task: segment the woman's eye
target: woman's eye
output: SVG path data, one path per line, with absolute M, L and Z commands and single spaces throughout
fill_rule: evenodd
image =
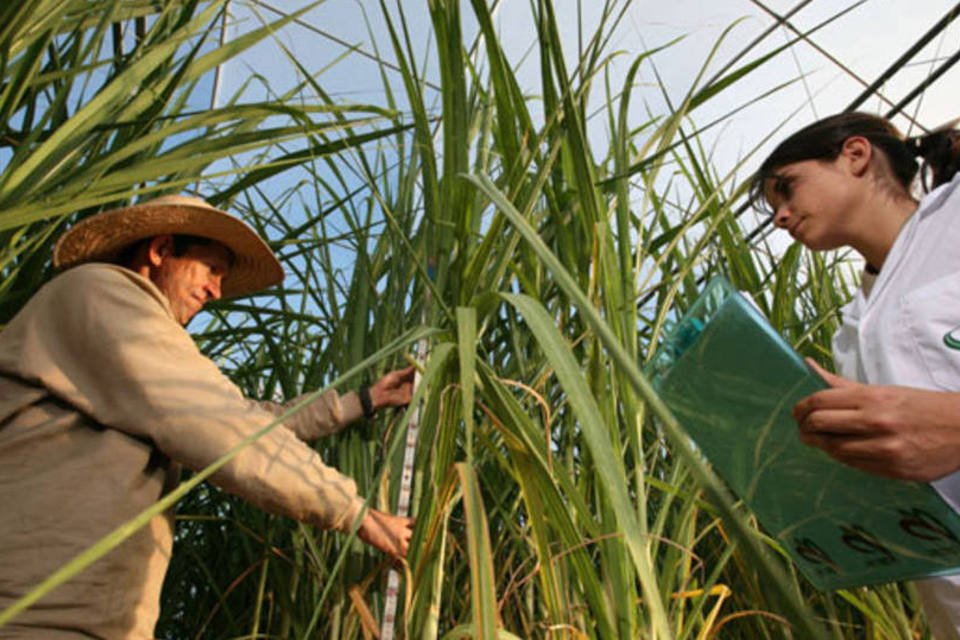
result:
M 788 177 L 778 177 L 774 185 L 774 192 L 779 196 L 786 199 L 791 198 L 792 191 L 793 179 Z

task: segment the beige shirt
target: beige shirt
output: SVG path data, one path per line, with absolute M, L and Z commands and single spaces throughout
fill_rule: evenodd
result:
M 71 269 L 44 286 L 0 334 L 0 610 L 5 609 L 69 560 L 148 507 L 177 485 L 181 465 L 199 471 L 251 434 L 270 424 L 284 407 L 248 400 L 199 350 L 184 328 L 175 321 L 165 297 L 149 280 L 116 265 L 92 264 Z M 321 527 L 348 530 L 363 506 L 353 481 L 324 464 L 316 452 L 302 442 L 333 432 L 361 415 L 356 395 L 328 393 L 251 445 L 210 478 L 212 482 L 266 510 Z M 72 580 L 59 587 L 0 630 L 0 638 L 152 638 L 159 609 L 159 594 L 172 547 L 172 516 L 161 515 Z

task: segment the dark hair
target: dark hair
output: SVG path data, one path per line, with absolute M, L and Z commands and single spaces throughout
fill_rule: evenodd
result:
M 921 172 L 922 183 L 925 190 L 935 188 L 952 180 L 954 175 L 960 172 L 960 132 L 954 129 L 944 128 L 920 137 L 912 138 L 906 142 L 915 149 L 915 154 L 923 159 L 923 164 Z M 931 178 L 931 184 L 928 188 L 927 181 L 928 174 Z
M 882 151 L 899 186 L 908 194 L 918 170 L 917 157 L 923 158 L 924 166 L 933 174 L 933 188 L 951 180 L 960 166 L 960 132 L 949 130 L 938 131 L 919 137 L 907 139 L 886 119 L 861 112 L 848 112 L 826 118 L 805 127 L 779 144 L 763 163 L 751 182 L 749 198 L 755 207 L 765 208 L 764 188 L 766 181 L 775 176 L 777 170 L 789 164 L 807 160 L 831 161 L 838 157 L 846 140 L 852 136 L 862 136 Z
M 172 234 L 173 246 L 173 255 L 176 257 L 181 257 L 187 253 L 191 247 L 198 246 L 206 246 L 217 244 L 217 241 L 206 237 L 184 234 Z M 123 249 L 117 258 L 117 263 L 121 265 L 128 265 L 132 263 L 141 249 L 149 244 L 153 238 L 149 237 L 137 241 Z M 231 265 L 235 260 L 235 256 L 232 250 L 227 248 L 230 258 Z

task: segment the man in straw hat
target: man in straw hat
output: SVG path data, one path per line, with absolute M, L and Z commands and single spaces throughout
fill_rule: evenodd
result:
M 170 196 L 86 218 L 62 236 L 54 249 L 54 265 L 66 270 L 43 287 L 0 333 L 0 611 L 8 607 L 59 568 L 120 525 L 151 506 L 177 484 L 181 468 L 202 469 L 275 420 L 284 406 L 248 400 L 199 350 L 183 326 L 210 300 L 249 294 L 281 282 L 284 272 L 269 248 L 246 224 L 198 199 Z M 341 396 L 331 390 L 248 446 L 210 478 L 212 482 L 264 509 L 320 527 L 348 532 L 359 518 L 359 537 L 397 559 L 406 554 L 412 521 L 364 507 L 353 481 L 331 468 L 304 441 L 326 435 L 379 408 L 408 404 L 412 393 L 413 369 L 389 373 L 371 387 Z M 154 519 L 76 577 L 57 588 L 0 630 L 3 638 L 150 638 L 158 615 L 160 590 L 172 547 L 172 518 L 169 512 Z

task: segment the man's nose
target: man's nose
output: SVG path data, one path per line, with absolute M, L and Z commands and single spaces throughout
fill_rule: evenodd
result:
M 222 275 L 211 275 L 208 280 L 206 289 L 208 294 L 208 299 L 219 300 L 221 297 L 222 291 L 221 287 L 222 283 Z

